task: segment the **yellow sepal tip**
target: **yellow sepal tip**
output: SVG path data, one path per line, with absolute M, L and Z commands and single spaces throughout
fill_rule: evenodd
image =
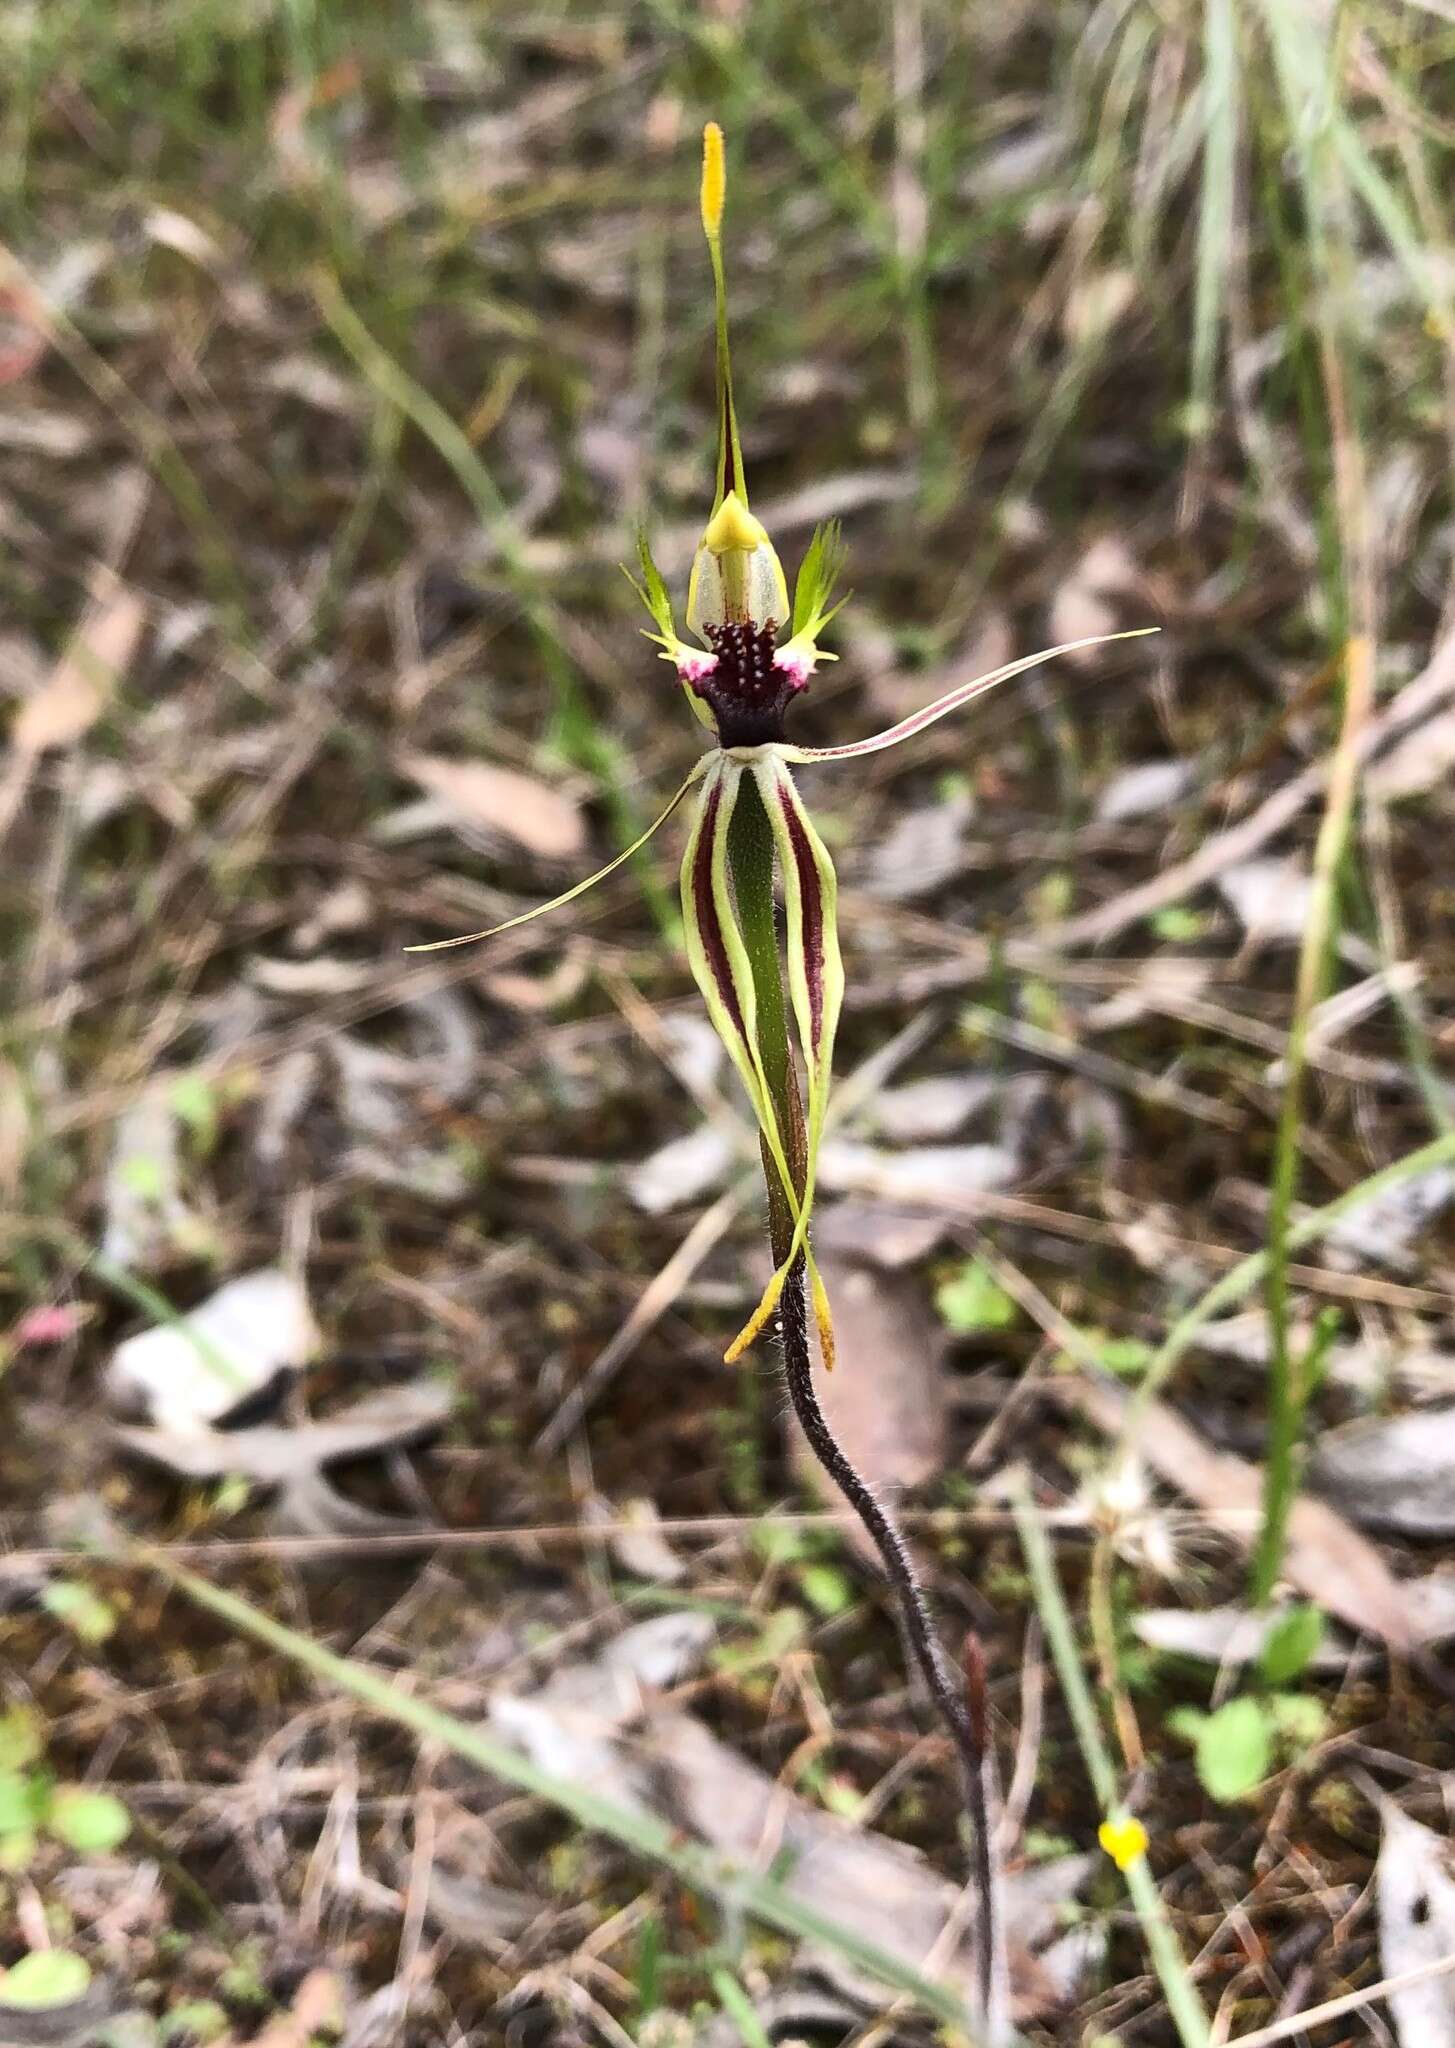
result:
M 831 1312 L 826 1288 L 816 1266 L 812 1278 L 813 1305 L 820 1343 L 823 1367 L 826 1372 L 833 1372 L 836 1360 L 836 1347 Z
M 726 178 L 723 133 L 717 122 L 709 122 L 703 130 L 703 164 L 701 188 L 701 214 L 704 231 L 710 241 L 716 240 L 720 233 L 725 200 Z

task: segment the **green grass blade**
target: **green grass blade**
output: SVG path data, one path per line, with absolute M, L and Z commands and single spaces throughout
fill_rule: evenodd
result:
M 1103 1735 L 1049 1544 L 1022 1482 L 1011 1504 L 1043 1628 L 1088 1773 L 1105 1817 L 1110 1819 L 1122 1805 L 1117 1771 Z M 1183 2048 L 1211 2048 L 1211 2028 L 1145 1856 L 1137 1858 L 1123 1874 L 1146 1945 Z
M 1205 87 L 1203 97 L 1205 132 L 1201 202 L 1198 223 L 1191 375 L 1191 424 L 1194 441 L 1204 439 L 1212 425 L 1214 380 L 1223 298 L 1231 268 L 1239 105 L 1234 0 L 1205 0 L 1204 29 Z
M 770 1879 L 689 1839 L 650 1809 L 629 1806 L 543 1769 L 481 1728 L 455 1718 L 352 1659 L 337 1655 L 309 1636 L 281 1623 L 249 1602 L 169 1563 L 156 1551 L 137 1546 L 128 1558 L 159 1574 L 174 1589 L 239 1633 L 260 1643 L 387 1720 L 441 1746 L 673 1874 L 692 1890 L 727 1902 L 787 1936 L 824 1944 L 968 2039 L 965 2008 L 951 1988 L 924 1975 L 894 1955 L 791 1896 Z

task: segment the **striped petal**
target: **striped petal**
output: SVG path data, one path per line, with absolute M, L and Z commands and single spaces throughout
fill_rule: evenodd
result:
M 825 1365 L 833 1368 L 834 1342 L 826 1292 L 806 1240 L 815 1194 L 817 1163 L 829 1094 L 834 1043 L 844 990 L 844 974 L 837 932 L 837 881 L 832 861 L 810 818 L 786 765 L 770 750 L 751 767 L 773 832 L 783 885 L 789 994 L 807 1080 L 807 1160 L 804 1187 L 791 1248 L 729 1357 L 752 1341 L 773 1311 L 789 1271 L 801 1252 L 806 1255 Z
M 598 871 L 549 901 L 490 928 L 454 938 L 406 947 L 408 953 L 423 953 L 454 948 L 487 939 L 543 916 L 578 898 L 610 875 L 636 854 L 671 817 L 693 786 L 702 778 L 709 765 L 721 758 L 716 753 L 702 757 L 659 816 L 638 839 Z
M 756 995 L 751 968 L 736 909 L 728 864 L 728 833 L 744 773 L 741 764 L 720 753 L 709 757 L 709 767 L 681 868 L 681 890 L 685 937 L 689 962 L 711 1019 L 743 1084 L 796 1221 L 800 1211 L 788 1162 L 784 1134 L 779 1130 L 758 1044 Z
M 866 756 L 900 744 L 981 695 L 999 683 L 1057 657 L 1078 650 L 1156 632 L 1161 629 L 1154 627 L 1077 639 L 1009 663 L 957 687 L 928 706 L 878 734 L 859 741 L 828 748 L 809 748 L 787 745 L 776 747 L 780 759 L 795 763 L 830 762 Z

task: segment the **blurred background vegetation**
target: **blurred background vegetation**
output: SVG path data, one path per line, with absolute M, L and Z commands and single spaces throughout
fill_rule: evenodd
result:
M 690 766 L 700 740 L 619 572 L 642 522 L 679 588 L 712 493 L 711 295 L 694 202 L 702 121 L 726 127 L 736 363 L 753 499 L 791 570 L 817 519 L 844 519 L 853 596 L 794 736 L 845 740 L 1037 645 L 1155 622 L 1160 635 L 1035 673 L 910 749 L 810 788 L 842 872 L 851 991 L 825 1252 L 847 1304 L 841 1421 L 884 1486 L 906 1486 L 944 1607 L 985 1637 L 1015 1807 L 1012 1869 L 1061 1871 L 1082 1947 L 1017 1963 L 1018 2012 L 1039 2040 L 1182 2040 L 1110 1869 L 1068 1871 L 1100 1813 L 1035 1642 L 1048 1580 L 1027 1572 L 1006 1505 L 1013 1460 L 1056 1531 L 1075 1627 L 1201 2003 L 1238 2032 L 1380 1975 L 1367 1884 L 1378 1831 L 1341 1761 L 1433 1783 L 1452 1763 L 1437 1642 L 1452 1618 L 1441 1563 L 1449 1442 L 1451 909 L 1454 8 L 1445 0 L 1047 0 L 400 7 L 349 0 L 16 0 L 0 12 L 0 923 L 7 969 L 0 1057 L 0 1674 L 0 1966 L 55 1952 L 81 1968 L 49 2000 L 130 2037 L 460 2041 L 849 2039 L 874 2008 L 845 1964 L 807 2015 L 788 1922 L 717 1912 L 697 1875 L 403 1744 L 144 1573 L 64 1564 L 70 1543 L 166 1542 L 317 1642 L 399 1673 L 472 1723 L 593 1656 L 644 1609 L 712 1619 L 716 1648 L 680 1689 L 698 1729 L 812 1809 L 910 1844 L 955 1878 L 954 1810 L 873 1573 L 815 1504 L 782 1432 L 770 1362 L 729 1375 L 719 1349 L 758 1289 L 751 1142 L 701 1029 L 679 952 L 671 832 L 596 896 L 485 951 L 409 961 L 404 946 L 514 915 L 634 837 Z M 1285 1527 L 1307 1438 L 1415 1415 L 1424 1465 L 1317 1464 L 1341 1534 Z M 1243 1680 L 1138 1621 L 1171 1601 L 1285 1631 Z M 251 1277 L 262 1283 L 168 1357 L 120 1349 Z M 1145 1465 L 1116 1453 L 1127 1387 L 1179 1400 Z M 1320 1662 L 1307 1602 L 1411 1662 Z M 1237 1334 L 1200 1353 L 1185 1319 L 1230 1270 Z M 689 1834 L 743 1795 L 718 1785 L 663 1804 Z M 313 1429 L 361 1430 L 342 1490 Z M 515 1533 L 432 1550 L 429 1526 Z M 606 1768 L 550 1754 L 560 1784 Z M 1341 1202 L 1339 1248 L 1307 1215 Z

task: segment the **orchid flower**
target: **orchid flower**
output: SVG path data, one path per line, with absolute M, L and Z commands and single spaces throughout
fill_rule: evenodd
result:
M 966 682 L 883 732 L 838 746 L 811 748 L 788 743 L 785 715 L 829 654 L 820 638 L 844 600 L 835 598 L 844 549 L 837 521 L 817 528 L 799 566 L 791 607 L 784 570 L 767 531 L 749 507 L 731 371 L 721 233 L 726 186 L 722 132 L 715 122 L 705 129 L 700 211 L 714 280 L 718 449 L 715 500 L 690 572 L 685 609 L 686 640 L 678 635 L 672 600 L 643 534 L 639 541 L 640 579 L 630 578 L 657 629 L 646 634 L 675 671 L 693 711 L 715 740 L 646 832 L 604 867 L 550 901 L 488 930 L 412 950 L 435 950 L 485 939 L 563 907 L 612 874 L 644 846 L 695 790 L 697 801 L 680 876 L 689 965 L 757 1119 L 773 1200 L 792 1222 L 757 1308 L 725 1354 L 732 1363 L 753 1343 L 777 1308 L 789 1274 L 801 1255 L 805 1261 L 826 1367 L 835 1355 L 829 1305 L 808 1237 L 844 980 L 837 930 L 835 870 L 793 778 L 794 766 L 854 760 L 903 743 L 1009 678 L 1063 654 L 1129 635 L 1086 637 L 1013 661 Z M 797 1052 L 806 1080 L 806 1119 L 786 1046 L 772 904 L 774 867 L 781 878 L 786 920 L 784 955 Z M 754 958 L 753 930 L 766 937 L 774 956 Z
M 786 716 L 828 654 L 820 640 L 835 614 L 844 547 L 836 522 L 817 529 L 798 569 L 791 606 L 782 564 L 766 529 L 750 509 L 731 375 L 721 234 L 726 184 L 722 132 L 712 123 L 705 129 L 701 208 L 715 288 L 718 449 L 714 503 L 690 572 L 681 637 L 670 595 L 644 537 L 639 544 L 640 579 L 631 578 L 654 624 L 649 633 L 713 741 L 648 831 L 604 867 L 551 901 L 486 931 L 438 943 L 459 946 L 509 929 L 568 904 L 624 865 L 693 794 L 695 803 L 680 877 L 687 953 L 696 981 L 755 1114 L 764 1164 L 774 1271 L 754 1312 L 726 1354 L 736 1359 L 778 1312 L 786 1389 L 813 1452 L 854 1508 L 885 1565 L 911 1651 L 956 1748 L 972 1832 L 978 1919 L 980 2038 L 991 2048 L 1010 2038 L 1004 1927 L 995 1903 L 993 1747 L 988 1738 L 983 1655 L 971 1636 L 958 1676 L 940 1646 L 914 1562 L 890 1514 L 841 1449 L 817 1396 L 809 1347 L 806 1290 L 812 1299 L 826 1367 L 834 1361 L 830 1309 L 808 1238 L 845 976 L 837 936 L 835 869 L 793 779 L 795 767 L 855 760 L 907 741 L 1001 682 L 1063 654 L 1133 634 L 1090 636 L 1013 661 L 963 684 L 883 732 L 838 746 L 811 749 L 788 741 Z M 780 935 L 774 877 L 781 886 L 784 916 Z

